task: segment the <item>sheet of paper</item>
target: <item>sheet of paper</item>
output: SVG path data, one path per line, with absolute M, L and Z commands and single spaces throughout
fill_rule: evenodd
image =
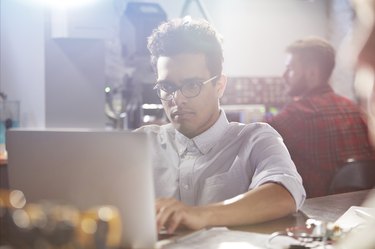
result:
M 374 222 L 375 220 L 375 208 L 365 207 L 355 206 L 351 206 L 340 218 L 336 220 L 335 224 L 347 230 L 351 229 L 360 225 L 365 225 L 370 222 Z
M 269 247 L 267 247 L 267 243 L 270 236 L 271 235 L 230 230 L 224 227 L 217 227 L 206 230 L 201 230 L 192 234 L 165 242 L 164 245 L 159 245 L 158 248 L 167 249 L 230 249 L 234 248 L 239 249 L 258 249 L 263 248 L 278 249 L 287 248 L 289 245 L 298 243 L 294 239 L 287 237 L 278 237 L 273 240 Z

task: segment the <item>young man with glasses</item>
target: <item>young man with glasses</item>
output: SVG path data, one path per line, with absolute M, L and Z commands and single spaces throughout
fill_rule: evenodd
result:
M 153 161 L 156 196 L 157 225 L 159 230 L 164 227 L 171 233 L 180 225 L 192 229 L 198 229 L 209 226 L 225 226 L 257 223 L 281 217 L 294 212 L 300 208 L 305 198 L 305 193 L 299 176 L 286 148 L 277 132 L 268 125 L 263 123 L 248 124 L 229 123 L 219 103 L 226 87 L 226 78 L 222 73 L 223 56 L 221 42 L 218 34 L 206 21 L 195 21 L 188 19 L 176 19 L 160 25 L 149 38 L 148 47 L 151 53 L 151 60 L 158 78 L 154 88 L 160 98 L 170 123 L 162 126 L 152 125 L 141 127 L 140 131 L 148 132 L 152 141 L 154 149 Z

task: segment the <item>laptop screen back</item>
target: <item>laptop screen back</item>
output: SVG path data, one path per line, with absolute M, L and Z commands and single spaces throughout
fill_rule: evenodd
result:
M 102 205 L 112 205 L 118 208 L 121 216 L 122 226 L 122 241 L 124 246 L 135 248 L 152 248 L 157 239 L 155 220 L 154 195 L 152 172 L 150 155 L 151 153 L 146 134 L 118 131 L 83 131 L 61 130 L 28 130 L 16 129 L 7 131 L 7 140 L 9 184 L 10 188 L 21 190 L 25 195 L 28 202 L 38 202 L 42 200 L 56 200 L 71 204 L 82 210 Z

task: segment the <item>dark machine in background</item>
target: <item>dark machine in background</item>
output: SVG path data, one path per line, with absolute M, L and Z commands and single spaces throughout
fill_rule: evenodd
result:
M 159 4 L 146 2 L 128 2 L 120 20 L 120 29 L 121 51 L 123 61 L 126 72 L 122 79 L 122 83 L 114 88 L 106 87 L 106 113 L 112 122 L 114 128 L 121 129 L 135 129 L 142 125 L 144 115 L 160 115 L 156 107 L 156 111 L 151 108 L 145 110 L 141 107 L 145 104 L 153 104 L 156 106 L 161 103 L 157 97 L 151 97 L 150 91 L 156 79 L 150 63 L 150 55 L 147 46 L 147 38 L 156 27 L 161 23 L 167 20 L 167 16 L 165 12 Z

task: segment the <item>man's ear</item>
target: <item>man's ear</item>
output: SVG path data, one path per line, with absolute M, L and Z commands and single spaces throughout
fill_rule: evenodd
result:
M 217 93 L 217 97 L 220 99 L 223 95 L 226 87 L 227 81 L 227 77 L 225 75 L 221 75 L 217 81 L 215 85 L 216 93 Z

